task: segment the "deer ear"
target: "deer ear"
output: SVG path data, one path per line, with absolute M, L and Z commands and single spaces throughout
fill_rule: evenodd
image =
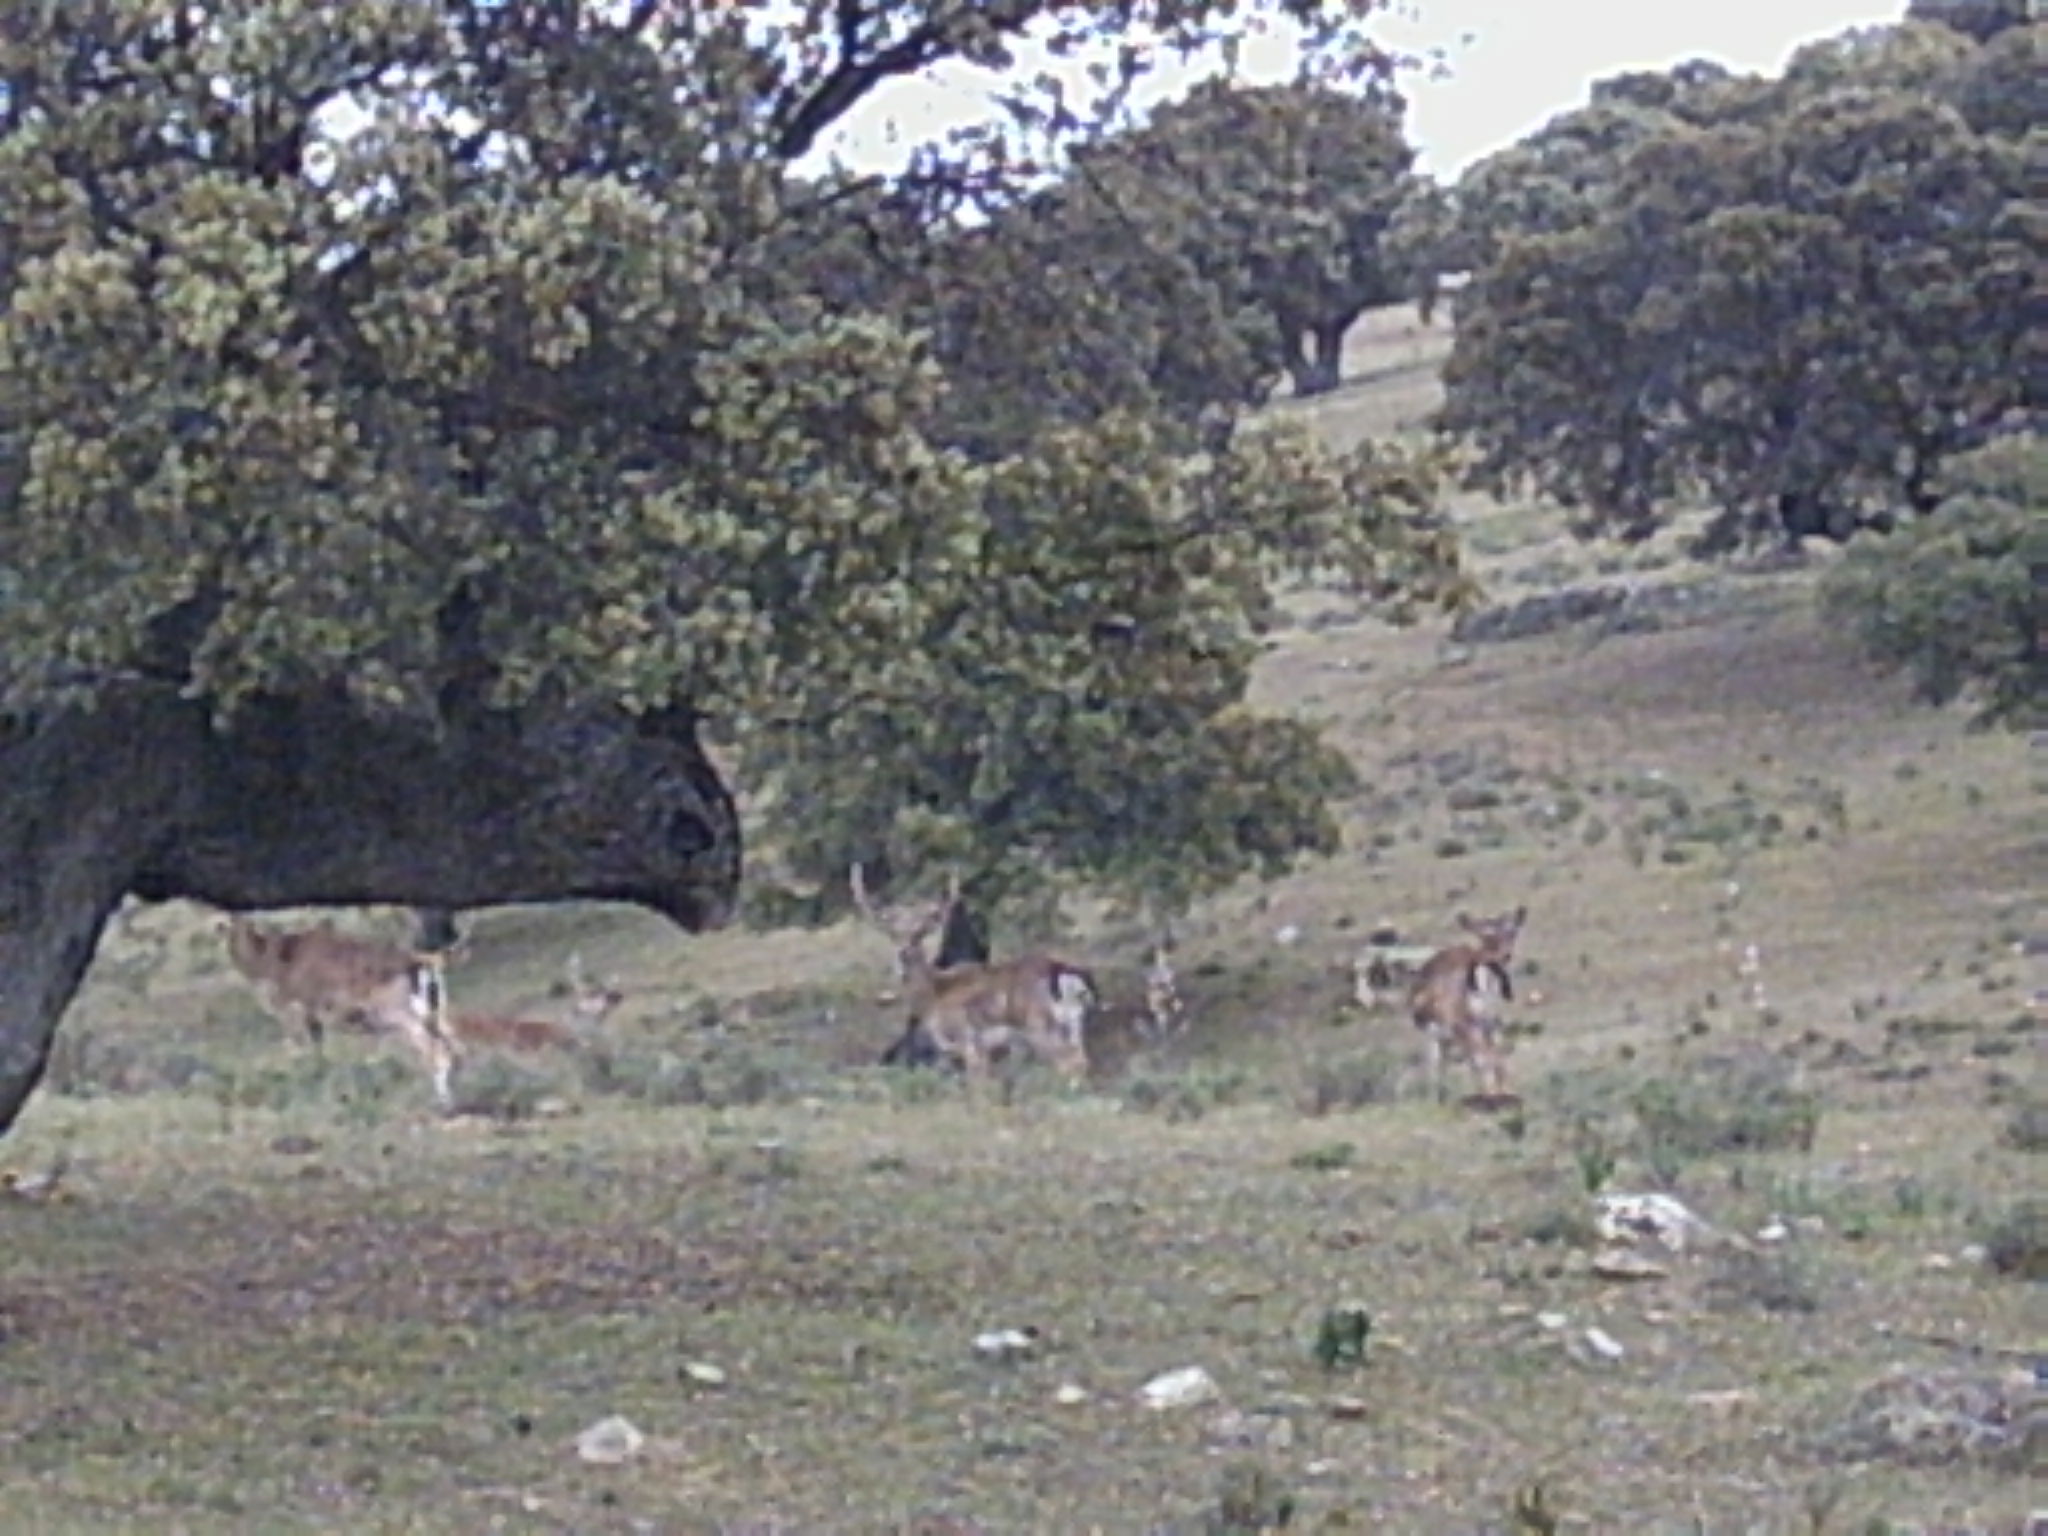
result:
M 1459 925 L 1469 931 L 1477 931 L 1477 926 L 1467 911 L 1461 910 L 1456 913 L 1456 920 Z
M 1526 904 L 1519 904 L 1513 915 L 1513 925 L 1518 929 L 1525 923 L 1528 910 Z

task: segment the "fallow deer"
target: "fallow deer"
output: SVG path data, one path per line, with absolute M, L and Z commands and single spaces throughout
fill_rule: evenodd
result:
M 1479 1078 L 1481 1094 L 1496 1098 L 1506 1093 L 1505 1073 L 1497 1038 L 1503 1003 L 1514 997 L 1510 973 L 1515 943 L 1526 917 L 1526 906 L 1519 906 L 1513 913 L 1478 920 L 1460 911 L 1457 920 L 1474 941 L 1439 950 L 1419 969 L 1409 993 L 1413 1022 L 1427 1037 L 1427 1065 L 1436 1097 L 1443 1098 L 1444 1052 L 1448 1045 L 1463 1054 Z
M 441 1024 L 445 990 L 440 959 L 374 940 L 346 936 L 325 923 L 307 930 L 269 929 L 237 914 L 227 916 L 222 925 L 231 965 L 256 987 L 271 1011 L 289 1026 L 296 1023 L 320 1049 L 328 1023 L 350 1025 L 375 1034 L 397 1036 L 420 1057 L 431 1078 L 437 1102 L 444 1108 L 451 1102 L 455 1051 Z
M 445 1009 L 442 1026 L 454 1045 L 462 1050 L 493 1049 L 526 1054 L 550 1049 L 575 1050 L 591 1045 L 605 1020 L 624 1002 L 625 992 L 610 984 L 590 985 L 576 968 L 572 969 L 568 1018 L 560 1022 L 520 1016 L 482 1013 Z
M 921 919 L 893 920 L 876 909 L 866 889 L 862 866 L 853 865 L 851 888 L 858 910 L 896 944 L 896 963 L 908 1016 L 904 1034 L 884 1057 L 885 1062 L 911 1059 L 920 1038 L 939 1054 L 959 1061 L 972 1085 L 985 1081 L 992 1060 L 1020 1046 L 1077 1083 L 1087 1076 L 1086 1026 L 1098 992 L 1088 971 L 1058 957 L 1036 953 L 1001 961 L 936 968 L 924 947 L 926 938 L 944 925 L 959 897 L 957 876 L 950 881 L 946 897 Z

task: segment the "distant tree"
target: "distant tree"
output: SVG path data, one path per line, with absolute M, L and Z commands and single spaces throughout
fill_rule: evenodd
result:
M 949 236 L 960 201 L 1016 202 L 1025 169 L 997 127 L 921 146 L 902 175 L 821 185 L 789 170 L 877 87 L 955 59 L 1003 70 L 1026 31 L 1078 59 L 1133 70 L 1283 13 L 1308 23 L 1318 59 L 1373 76 L 1372 0 L 826 4 L 751 6 L 266 1 L 233 7 L 85 0 L 16 10 L 0 37 L 0 773 L 0 1130 L 28 1095 L 107 915 L 126 893 L 243 907 L 379 900 L 435 909 L 580 896 L 637 900 L 695 929 L 725 920 L 742 872 L 730 771 L 758 804 L 802 807 L 810 789 L 855 809 L 868 848 L 1034 862 L 1043 876 L 1123 881 L 1150 858 L 1099 820 L 1133 732 L 1236 821 L 1203 827 L 1178 888 L 1329 843 L 1342 758 L 1298 724 L 1249 712 L 1243 692 L 1281 575 L 1334 568 L 1398 603 L 1456 594 L 1455 550 L 1405 460 L 1331 458 L 1300 437 L 1220 434 L 1204 460 L 1147 399 L 1088 418 L 1002 401 L 1003 440 L 971 443 L 941 346 L 867 295 L 785 275 L 794 248 L 867 237 L 836 214 L 863 199 L 903 230 Z M 1066 777 L 1094 795 L 1061 812 L 1043 785 Z
M 1883 666 L 1909 674 L 1921 698 L 1940 705 L 1965 695 L 1975 698 L 1981 722 L 2017 726 L 2048 726 L 2048 443 L 2033 434 L 2004 438 L 1954 460 L 1941 475 L 1943 497 L 1930 515 L 1886 535 L 1860 536 L 1822 583 L 1823 613 L 1847 627 Z
M 1559 114 L 1527 137 L 1472 164 L 1446 193 L 1448 208 L 1438 211 L 1441 271 L 1475 271 L 1493 262 L 1516 237 L 1576 231 L 1595 217 L 1611 194 L 1620 168 L 1638 146 L 1683 124 L 1727 120 L 1756 99 L 1763 86 L 1751 77 L 1737 77 L 1711 61 L 1687 61 L 1665 72 L 1630 72 L 1594 82 L 1588 104 Z
M 1524 484 L 1579 511 L 1582 532 L 1651 533 L 1678 502 L 1699 496 L 1719 510 L 1702 544 L 1709 551 L 1764 537 L 1836 537 L 1933 505 L 1935 470 L 2039 388 L 2039 368 L 2029 369 L 2028 297 L 2048 251 L 2026 201 L 2025 151 L 2015 141 L 1978 133 L 1944 99 L 1914 90 L 1851 86 L 1783 91 L 1776 114 L 1708 127 L 1668 122 L 1629 147 L 1576 226 L 1510 241 L 1463 295 L 1441 426 L 1474 446 L 1473 481 L 1497 490 Z
M 1403 101 L 1383 86 L 1356 90 L 1305 80 L 1260 88 L 1215 80 L 1158 109 L 1143 127 L 1089 147 L 1076 156 L 1069 206 L 1101 220 L 1107 237 L 1176 255 L 1213 283 L 1228 310 L 1255 312 L 1270 329 L 1270 346 L 1300 395 L 1328 391 L 1340 381 L 1342 338 L 1364 310 L 1400 299 L 1408 286 L 1381 249 L 1390 220 L 1419 180 L 1410 172 L 1416 154 L 1405 138 Z

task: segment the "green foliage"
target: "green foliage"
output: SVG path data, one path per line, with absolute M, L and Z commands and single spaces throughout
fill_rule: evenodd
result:
M 1233 4 L 877 5 L 846 35 L 836 6 L 810 0 L 769 28 L 754 7 L 574 7 L 264 0 L 234 13 L 101 0 L 30 8 L 0 41 L 0 653 L 10 708 L 148 673 L 227 713 L 260 692 L 346 691 L 367 706 L 425 717 L 567 700 L 699 714 L 762 804 L 782 800 L 795 850 L 904 843 L 1182 893 L 1334 841 L 1327 800 L 1350 782 L 1344 761 L 1302 727 L 1249 714 L 1241 701 L 1277 575 L 1334 572 L 1392 600 L 1452 601 L 1464 590 L 1425 460 L 1327 456 L 1301 440 L 1234 433 L 1243 386 L 1203 383 L 1228 327 L 1179 342 L 1167 322 L 1180 290 L 1097 348 L 1031 351 L 1018 248 L 964 231 L 953 208 L 1017 209 L 1039 172 L 1000 125 L 918 148 L 901 177 L 799 177 L 791 168 L 845 112 L 886 81 L 956 59 L 1001 70 L 1027 28 L 1066 55 L 1134 78 L 1152 49 L 1209 49 L 1255 19 Z M 1377 79 L 1368 0 L 1278 0 L 1257 11 L 1308 23 L 1318 79 Z M 1208 458 L 1191 457 L 1190 421 L 1220 399 Z M 1053 151 L 1102 128 L 1071 113 L 1048 133 Z M 1100 266 L 1067 272 L 1058 304 L 1082 297 Z M 1144 843 L 1184 841 L 1188 869 Z M 1017 365 L 985 367 L 1004 337 Z
M 1943 480 L 1948 493 L 1929 516 L 1903 529 L 1857 539 L 1820 589 L 1824 612 L 1847 627 L 1880 664 L 1909 674 L 1921 698 L 1940 705 L 1966 694 L 1975 696 L 1981 721 L 2021 726 L 2048 723 L 2048 447 L 2036 433 L 1998 441 L 1952 462 Z
M 1718 510 L 1700 545 L 1707 553 L 1768 537 L 1840 537 L 1931 506 L 1934 471 L 2002 414 L 2032 400 L 2025 313 L 2033 278 L 2048 252 L 2026 181 L 2024 143 L 1976 128 L 1950 101 L 1983 65 L 1972 44 L 1938 27 L 1859 31 L 1801 51 L 1778 83 L 1696 82 L 1658 94 L 1639 80 L 1474 172 L 1460 193 L 1486 237 L 1470 241 L 1480 268 L 1463 298 L 1441 426 L 1474 447 L 1473 482 L 1496 491 L 1527 486 L 1579 512 L 1579 531 L 1646 537 L 1682 502 L 1702 497 Z
M 1170 249 L 1212 284 L 1229 311 L 1255 314 L 1266 331 L 1266 352 L 1285 364 L 1301 394 L 1335 387 L 1342 335 L 1368 307 L 1393 301 L 1406 287 L 1381 246 L 1395 210 L 1417 185 L 1402 119 L 1405 104 L 1378 84 L 1352 91 L 1313 81 L 1257 88 L 1215 80 L 1160 108 L 1144 126 L 1090 147 L 1075 158 L 1073 204 L 1112 241 Z

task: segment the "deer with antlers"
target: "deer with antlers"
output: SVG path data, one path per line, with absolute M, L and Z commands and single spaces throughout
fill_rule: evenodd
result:
M 269 1009 L 285 1023 L 303 1030 L 317 1050 L 322 1048 L 329 1023 L 352 1026 L 376 1035 L 396 1036 L 420 1057 L 432 1081 L 437 1104 L 450 1105 L 456 1051 L 443 1026 L 445 986 L 442 957 L 340 933 L 327 923 L 305 930 L 267 929 L 240 914 L 226 915 L 221 926 L 232 966 L 256 987 Z
M 960 899 L 957 875 L 950 879 L 946 896 L 927 914 L 905 920 L 882 914 L 867 893 L 862 865 L 852 866 L 851 889 L 859 911 L 895 943 L 897 969 L 908 1014 L 905 1032 L 883 1060 L 910 1060 L 920 1036 L 936 1053 L 959 1062 L 972 1085 L 985 1081 L 992 1060 L 1021 1046 L 1077 1084 L 1087 1076 L 1086 1025 L 1098 992 L 1087 970 L 1054 956 L 1036 953 L 998 962 L 972 963 L 937 970 L 925 948 L 925 939 L 944 925 Z
M 1505 1071 L 1497 1039 L 1503 1003 L 1513 998 L 1510 972 L 1516 940 L 1526 918 L 1526 906 L 1520 906 L 1512 913 L 1477 920 L 1460 911 L 1456 919 L 1473 939 L 1438 951 L 1423 964 L 1410 987 L 1409 1000 L 1414 1023 L 1427 1037 L 1427 1065 L 1437 1099 L 1443 1099 L 1444 1051 L 1450 1046 L 1464 1056 L 1479 1078 L 1481 1095 L 1498 1098 L 1506 1094 Z

